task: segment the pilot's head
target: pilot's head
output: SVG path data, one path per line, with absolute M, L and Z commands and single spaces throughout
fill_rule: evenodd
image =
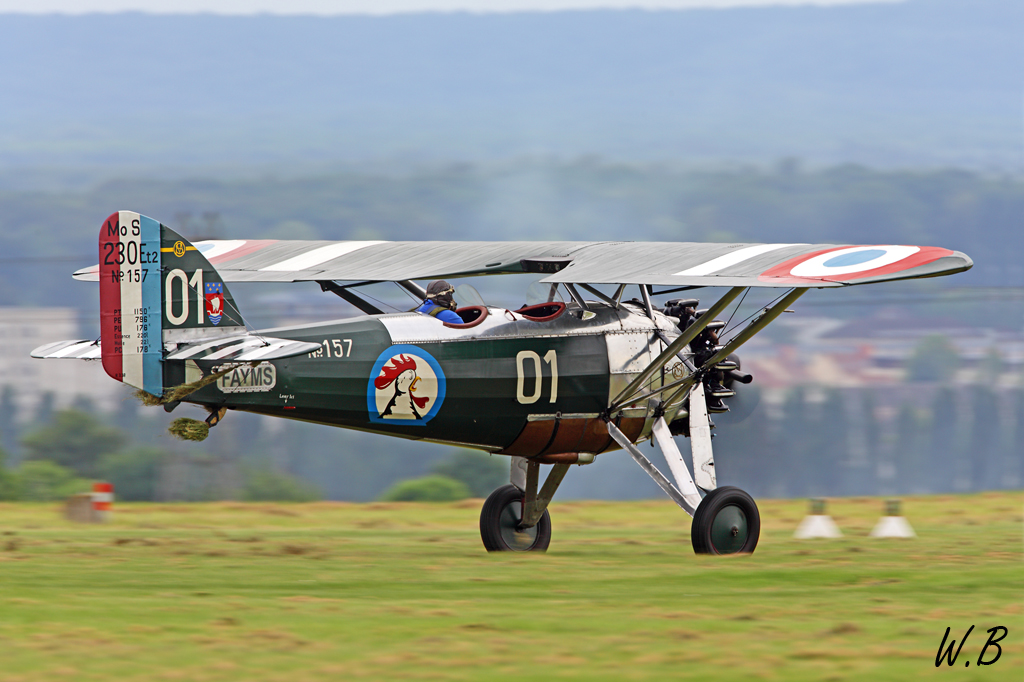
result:
M 427 289 L 427 299 L 432 301 L 438 305 L 453 310 L 457 309 L 456 303 L 453 298 L 454 288 L 447 282 L 443 280 L 438 280 L 431 283 Z

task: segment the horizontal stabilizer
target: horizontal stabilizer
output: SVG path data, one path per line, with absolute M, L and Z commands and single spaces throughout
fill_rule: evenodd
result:
M 277 360 L 313 352 L 321 348 L 319 343 L 297 341 L 247 334 L 208 340 L 199 339 L 193 342 L 177 344 L 176 348 L 163 359 L 167 360 L 220 360 L 240 362 Z M 93 360 L 101 358 L 101 344 L 99 340 L 71 340 L 46 344 L 31 351 L 31 357 L 47 359 L 61 358 Z
M 212 340 L 198 340 L 194 342 L 178 344 L 177 348 L 166 356 L 167 361 L 184 360 L 228 361 L 239 362 L 262 361 L 281 359 L 309 353 L 321 349 L 321 344 L 314 342 L 307 342 L 267 337 L 251 334 L 223 337 Z
M 99 340 L 70 340 L 51 343 L 35 348 L 30 354 L 32 358 L 43 358 L 48 359 L 61 358 L 95 360 L 101 359 L 101 344 Z

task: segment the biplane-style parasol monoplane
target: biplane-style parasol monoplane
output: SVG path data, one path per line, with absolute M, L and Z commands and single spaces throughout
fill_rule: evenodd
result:
M 723 411 L 736 383 L 750 382 L 734 352 L 811 288 L 830 288 L 958 273 L 973 266 L 967 255 L 942 248 L 899 245 L 759 244 L 603 242 L 438 242 L 211 240 L 194 244 L 153 219 L 123 210 L 106 219 L 99 234 L 99 265 L 76 272 L 74 278 L 100 282 L 101 339 L 64 341 L 36 348 L 33 357 L 100 359 L 106 372 L 170 411 L 183 401 L 204 407 L 212 427 L 231 409 L 466 447 L 511 457 L 510 483 L 494 491 L 484 503 L 479 528 L 487 550 L 544 551 L 552 537 L 548 505 L 571 464 L 590 464 L 601 453 L 624 449 L 693 520 L 691 535 L 696 553 L 753 552 L 759 538 L 759 513 L 753 499 L 739 488 L 716 485 L 709 411 Z M 535 272 L 546 295 L 516 310 L 476 303 L 458 309 L 459 324 L 416 312 L 385 313 L 359 292 L 364 285 L 392 281 L 421 299 L 426 292 L 417 281 Z M 357 307 L 364 316 L 257 332 L 246 325 L 228 289 L 229 282 L 306 282 L 315 282 Z M 780 295 L 729 338 L 718 339 L 719 318 L 748 288 L 778 288 Z M 659 309 L 651 298 L 707 287 L 727 288 L 726 293 L 701 312 L 695 299 L 672 300 Z M 675 481 L 671 482 L 636 446 L 649 438 L 658 442 Z M 672 437 L 689 436 L 693 475 Z M 552 467 L 542 485 L 541 465 Z

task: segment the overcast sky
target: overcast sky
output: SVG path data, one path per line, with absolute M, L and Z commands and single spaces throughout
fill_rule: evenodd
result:
M 451 11 L 490 12 L 549 11 L 573 9 L 618 8 L 667 9 L 749 7 L 754 6 L 863 4 L 869 2 L 895 2 L 900 0 L 0 0 L 0 13 L 31 13 L 35 14 L 58 13 L 73 14 L 137 11 L 172 14 L 207 13 L 242 15 L 265 13 L 295 15 L 389 14 L 408 12 Z

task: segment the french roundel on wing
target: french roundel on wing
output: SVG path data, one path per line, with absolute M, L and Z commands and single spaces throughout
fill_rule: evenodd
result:
M 899 272 L 923 265 L 953 253 L 949 249 L 900 245 L 860 246 L 836 247 L 795 257 L 762 273 L 760 279 L 791 281 L 795 283 L 808 280 L 846 281 L 869 277 L 879 277 Z

